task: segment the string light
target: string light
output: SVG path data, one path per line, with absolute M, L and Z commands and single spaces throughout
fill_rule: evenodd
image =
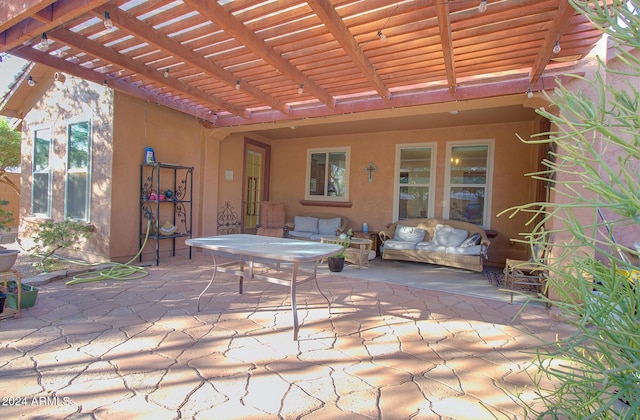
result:
M 165 78 L 169 78 L 169 68 L 166 68 L 164 72 L 164 76 Z
M 235 85 L 235 89 L 238 90 L 240 90 L 240 80 L 237 80 Z
M 107 11 L 105 11 L 104 14 L 104 21 L 103 19 L 104 26 L 106 29 L 110 29 L 113 27 L 113 23 L 110 17 L 110 13 Z
M 387 39 L 385 35 L 382 31 L 383 30 L 379 30 L 377 34 L 379 39 L 384 42 Z
M 29 76 L 27 82 L 28 85 L 32 87 L 35 86 L 36 82 L 33 80 L 32 76 Z
M 532 90 L 530 86 L 527 90 L 527 98 L 532 99 L 534 95 Z
M 481 0 L 480 4 L 478 6 L 478 10 L 480 13 L 484 13 L 487 9 L 487 0 Z
M 553 51 L 554 54 L 558 54 L 561 50 L 561 45 L 560 47 L 559 39 L 555 44 L 552 51 Z
M 47 36 L 46 33 L 42 33 L 41 41 L 40 43 L 41 47 L 47 49 L 49 45 L 49 41 Z
M 304 90 L 304 85 L 302 84 L 300 84 L 298 90 L 297 89 L 298 94 L 302 94 Z

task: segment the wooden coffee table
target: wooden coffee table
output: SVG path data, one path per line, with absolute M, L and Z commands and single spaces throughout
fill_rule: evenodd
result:
M 344 253 L 345 255 L 345 261 L 356 265 L 360 268 L 367 267 L 369 266 L 369 253 L 371 250 L 372 244 L 372 240 L 368 239 L 352 237 L 349 242 L 349 248 L 345 249 Z M 337 236 L 322 236 L 320 242 L 343 245 L 344 240 Z

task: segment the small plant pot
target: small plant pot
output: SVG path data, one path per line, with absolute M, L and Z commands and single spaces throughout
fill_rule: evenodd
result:
M 329 257 L 327 260 L 328 266 L 330 271 L 333 272 L 340 272 L 343 270 L 345 261 L 344 257 Z

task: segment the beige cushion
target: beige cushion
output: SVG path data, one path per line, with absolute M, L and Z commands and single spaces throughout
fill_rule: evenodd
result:
M 341 227 L 341 218 L 335 218 L 331 219 L 318 219 L 318 232 L 322 235 L 336 235 L 336 231 Z
M 294 230 L 298 232 L 305 232 L 318 233 L 318 218 L 313 217 L 299 216 L 294 216 Z
M 395 231 L 393 241 L 402 241 L 411 242 L 415 244 L 424 240 L 425 232 L 424 230 L 416 227 L 411 227 L 400 224 L 397 224 Z
M 461 229 L 454 228 L 446 225 L 438 224 L 435 229 L 434 242 L 439 245 L 442 245 L 448 247 L 457 247 L 461 245 L 468 235 L 468 231 Z

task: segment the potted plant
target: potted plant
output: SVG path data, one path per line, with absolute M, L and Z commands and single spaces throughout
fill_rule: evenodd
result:
M 340 272 L 344 269 L 345 253 L 345 249 L 349 248 L 350 242 L 350 237 L 347 233 L 343 239 L 341 235 L 343 249 L 338 253 L 330 257 L 328 257 L 327 261 L 330 272 Z

